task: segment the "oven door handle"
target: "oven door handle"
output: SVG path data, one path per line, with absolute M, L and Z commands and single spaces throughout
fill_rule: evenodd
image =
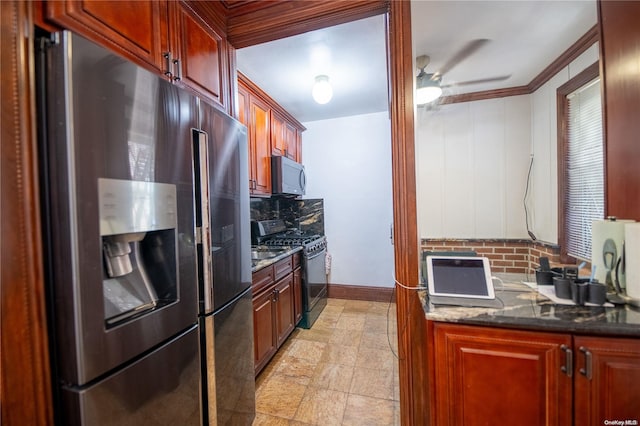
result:
M 319 252 L 315 254 L 311 255 L 304 254 L 308 261 L 309 260 L 313 259 L 323 254 L 326 254 L 326 249 L 324 249 Z

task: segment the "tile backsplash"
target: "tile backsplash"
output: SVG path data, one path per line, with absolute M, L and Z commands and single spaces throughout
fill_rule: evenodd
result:
M 250 204 L 250 213 L 252 221 L 260 220 L 279 219 L 283 219 L 288 228 L 292 228 L 299 229 L 304 232 L 325 235 L 324 222 L 324 199 L 301 199 L 279 198 L 252 198 Z

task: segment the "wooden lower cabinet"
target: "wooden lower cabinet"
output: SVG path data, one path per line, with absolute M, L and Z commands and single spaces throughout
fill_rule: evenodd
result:
M 635 421 L 626 424 L 640 424 L 640 341 L 631 339 L 592 337 L 579 336 L 574 338 L 574 345 L 576 358 L 574 383 L 575 411 L 574 424 L 588 426 L 603 425 L 605 420 L 628 420 Z
M 293 331 L 297 322 L 296 317 L 296 306 L 301 306 L 301 295 L 296 289 L 296 282 L 300 286 L 300 271 L 299 252 L 292 256 L 281 260 L 274 264 L 253 273 L 252 284 L 253 291 L 254 355 L 255 372 L 256 376 L 267 364 Z
M 266 364 L 277 351 L 276 340 L 276 336 L 273 324 L 273 319 L 275 315 L 275 310 L 274 295 L 273 291 L 266 291 L 253 298 L 253 314 L 254 336 L 254 362 L 256 375 Z
M 640 342 L 628 339 L 586 337 L 563 334 L 470 326 L 435 322 L 432 326 L 432 347 L 430 351 L 432 380 L 431 413 L 432 425 L 466 425 L 464 426 L 503 424 L 536 425 L 603 425 L 605 420 L 640 420 Z
M 438 425 L 488 425 L 495 424 L 562 425 L 571 424 L 571 378 L 560 371 L 566 359 L 562 348 L 571 346 L 571 336 L 442 324 L 435 324 L 435 412 Z
M 275 301 L 275 326 L 277 347 L 280 347 L 291 333 L 295 327 L 294 320 L 294 306 L 293 283 L 293 274 L 291 273 L 276 284 L 274 289 Z

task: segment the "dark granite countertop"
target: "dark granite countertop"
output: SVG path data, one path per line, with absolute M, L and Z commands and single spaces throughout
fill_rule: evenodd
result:
M 524 284 L 505 284 L 502 290 L 496 289 L 496 296 L 504 305 L 499 308 L 488 308 L 435 305 L 430 302 L 426 291 L 422 290 L 419 293 L 427 319 L 442 322 L 544 331 L 594 335 L 632 337 L 640 338 L 640 309 L 626 305 L 612 307 L 563 305 L 557 304 L 534 289 Z
M 297 252 L 302 251 L 303 247 L 301 246 L 291 246 L 287 247 L 278 247 L 271 250 L 275 256 L 264 259 L 256 260 L 252 260 L 252 273 L 256 272 L 275 263 L 280 260 L 292 255 Z M 265 251 L 270 251 L 268 250 L 262 250 Z

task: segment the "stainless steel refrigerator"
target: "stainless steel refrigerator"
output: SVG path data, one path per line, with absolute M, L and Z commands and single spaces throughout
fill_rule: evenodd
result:
M 253 351 L 253 317 L 251 282 L 249 190 L 248 183 L 248 148 L 246 127 L 237 121 L 204 102 L 199 101 L 199 131 L 194 133 L 195 172 L 197 185 L 196 192 L 196 218 L 198 246 L 200 289 L 204 296 L 200 300 L 200 321 L 201 343 L 209 360 L 208 365 L 203 365 L 205 388 L 209 395 L 209 405 L 204 408 L 211 425 L 250 425 L 255 417 L 255 389 Z M 215 404 L 216 411 L 207 410 Z
M 208 419 L 254 419 L 254 398 L 252 365 L 246 377 L 239 377 L 246 362 L 252 363 L 251 307 L 245 303 L 250 285 L 248 195 L 239 182 L 247 183 L 246 130 L 221 112 L 216 111 L 188 92 L 73 33 L 63 32 L 37 40 L 38 126 L 46 270 L 56 425 L 191 425 L 210 424 Z M 220 368 L 236 368 L 237 373 L 227 377 Z M 203 199 L 207 199 L 208 214 L 202 217 Z M 215 301 L 218 294 L 232 294 L 227 300 Z M 226 387 L 243 384 L 241 390 Z M 202 198 L 197 191 L 208 190 Z

